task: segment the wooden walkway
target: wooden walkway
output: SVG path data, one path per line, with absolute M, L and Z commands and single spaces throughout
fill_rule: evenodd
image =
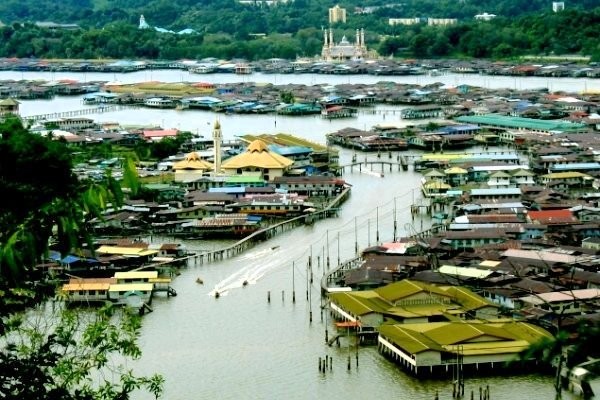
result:
M 134 108 L 139 108 L 141 105 L 130 104 L 132 105 L 118 104 L 108 104 L 94 107 L 90 107 L 83 109 L 45 114 L 26 116 L 21 117 L 25 120 L 34 121 L 39 121 L 75 117 L 84 115 L 99 114 L 118 111 Z
M 269 239 L 281 233 L 292 229 L 301 225 L 311 224 L 318 220 L 327 218 L 333 216 L 337 216 L 338 208 L 348 197 L 350 193 L 351 188 L 347 188 L 333 200 L 329 204 L 325 209 L 292 218 L 259 230 L 231 245 L 220 249 L 198 253 L 168 261 L 151 264 L 138 268 L 141 269 L 155 268 L 171 264 L 193 261 L 194 265 L 221 260 L 235 256 L 239 254 L 258 243 Z
M 397 168 L 398 171 L 408 171 L 409 163 L 405 156 L 399 156 L 397 162 L 391 161 L 378 160 L 374 160 L 354 161 L 350 163 L 337 166 L 337 171 L 345 172 L 346 168 L 352 171 L 356 168 L 360 171 L 364 170 L 369 171 L 368 167 L 372 168 L 369 170 L 373 172 L 373 167 L 378 167 L 382 174 L 389 168 L 389 172 L 393 172 L 394 168 Z

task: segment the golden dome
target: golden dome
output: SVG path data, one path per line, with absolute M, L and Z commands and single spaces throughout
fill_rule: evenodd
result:
M 268 151 L 267 145 L 264 141 L 260 140 L 256 139 L 258 140 L 255 140 L 251 143 L 250 144 L 247 149 L 247 152 L 261 152 Z

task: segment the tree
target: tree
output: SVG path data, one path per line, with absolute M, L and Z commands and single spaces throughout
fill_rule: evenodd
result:
M 93 377 L 112 367 L 116 358 L 138 358 L 141 354 L 136 342 L 140 327 L 140 319 L 126 313 L 118 314 L 109 306 L 85 319 L 83 314 L 66 310 L 47 299 L 54 293 L 55 287 L 36 273 L 34 266 L 45 257 L 51 240 L 61 252 L 65 253 L 90 240 L 85 221 L 102 215 L 102 211 L 110 204 L 117 206 L 122 202 L 121 185 L 108 175 L 103 183 L 79 182 L 72 172 L 71 157 L 65 143 L 29 133 L 15 116 L 0 124 L 0 391 L 0 399 L 95 399 L 108 400 L 129 398 L 129 394 L 139 388 L 149 391 L 158 397 L 163 389 L 161 376 L 137 377 L 130 371 L 116 367 L 117 381 L 110 379 L 94 381 Z M 124 180 L 135 194 L 137 188 L 135 173 L 130 162 L 125 163 Z M 47 324 L 41 327 L 31 323 L 43 321 Z
M 61 304 L 49 303 L 38 312 L 44 314 L 42 318 L 25 318 L 12 321 L 9 333 L 1 338 L 2 348 L 0 355 L 0 397 L 4 399 L 77 400 L 107 400 L 128 399 L 131 392 L 143 388 L 158 398 L 162 392 L 163 378 L 159 375 L 137 377 L 129 370 L 118 364 L 121 358 L 139 358 L 142 352 L 136 342 L 140 327 L 140 317 L 129 314 L 126 309 L 115 309 L 111 304 L 97 311 L 85 314 L 64 308 Z M 117 380 L 113 382 L 112 376 L 118 376 Z

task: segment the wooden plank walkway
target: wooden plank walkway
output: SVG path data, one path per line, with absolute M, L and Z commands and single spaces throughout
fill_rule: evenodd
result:
M 108 104 L 94 107 L 90 107 L 83 109 L 36 115 L 26 116 L 21 117 L 25 120 L 34 121 L 39 121 L 73 117 L 85 115 L 98 114 L 119 111 L 127 109 L 135 108 L 139 108 L 141 105 L 130 104 L 132 105 L 118 104 Z

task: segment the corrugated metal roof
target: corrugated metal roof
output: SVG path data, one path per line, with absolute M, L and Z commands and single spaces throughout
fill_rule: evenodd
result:
M 501 126 L 508 128 L 513 128 L 528 129 L 542 131 L 563 131 L 567 132 L 574 131 L 578 131 L 586 129 L 585 124 L 577 123 L 572 123 L 567 121 L 557 120 L 543 120 L 519 117 L 507 116 L 496 114 L 486 114 L 488 115 L 470 116 L 465 116 L 457 117 L 455 121 L 487 125 Z

